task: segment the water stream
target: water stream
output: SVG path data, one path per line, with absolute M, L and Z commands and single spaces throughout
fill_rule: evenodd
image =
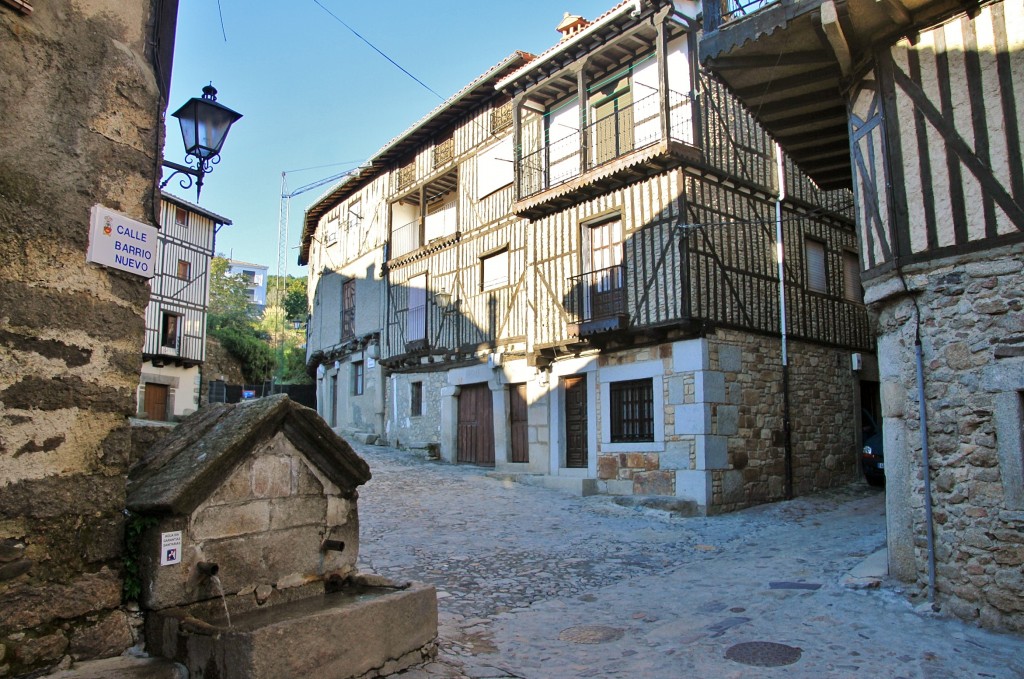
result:
M 226 618 L 227 628 L 231 630 L 232 624 L 230 614 L 221 581 L 217 575 L 213 575 L 209 577 L 212 584 L 213 584 L 222 602 Z

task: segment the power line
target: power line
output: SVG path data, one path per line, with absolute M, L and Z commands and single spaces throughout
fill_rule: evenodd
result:
M 354 29 L 320 2 L 320 0 L 312 0 L 328 14 L 340 23 L 358 38 L 412 79 L 428 91 L 438 97 L 442 102 L 446 99 L 413 75 Z

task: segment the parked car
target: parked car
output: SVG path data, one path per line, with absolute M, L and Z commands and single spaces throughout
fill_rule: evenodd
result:
M 870 485 L 879 486 L 885 484 L 883 441 L 883 431 L 872 415 L 866 410 L 862 410 L 862 443 L 861 464 L 865 478 Z

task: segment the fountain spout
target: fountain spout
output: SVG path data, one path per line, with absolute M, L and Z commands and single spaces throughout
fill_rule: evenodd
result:
M 325 552 L 332 551 L 340 552 L 344 550 L 345 546 L 344 541 L 338 540 L 324 540 L 321 546 L 321 550 Z
M 216 576 L 219 571 L 219 567 L 218 563 L 201 561 L 196 563 L 196 569 L 200 575 L 208 578 Z

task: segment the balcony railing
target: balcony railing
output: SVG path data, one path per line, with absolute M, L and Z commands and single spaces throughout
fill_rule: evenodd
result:
M 569 333 L 578 336 L 582 336 L 624 328 L 627 320 L 626 273 L 624 264 L 610 267 L 569 278 L 569 293 L 567 301 L 567 310 L 573 323 Z
M 629 153 L 662 141 L 661 117 L 661 100 L 658 92 L 654 92 L 585 126 L 586 150 L 584 155 L 584 135 L 575 130 L 521 157 L 517 164 L 518 196 L 523 198 L 567 182 L 581 175 L 581 166 L 587 172 Z M 689 94 L 669 91 L 669 140 L 693 144 L 692 109 Z
M 342 341 L 354 338 L 355 334 L 355 307 L 343 309 L 341 315 L 341 337 Z
M 780 0 L 703 0 L 704 28 L 705 33 L 717 30 L 719 26 L 730 21 L 749 15 L 765 7 L 775 4 Z
M 392 229 L 391 248 L 390 258 L 398 257 L 412 252 L 421 246 L 420 229 L 420 222 L 417 220 Z

